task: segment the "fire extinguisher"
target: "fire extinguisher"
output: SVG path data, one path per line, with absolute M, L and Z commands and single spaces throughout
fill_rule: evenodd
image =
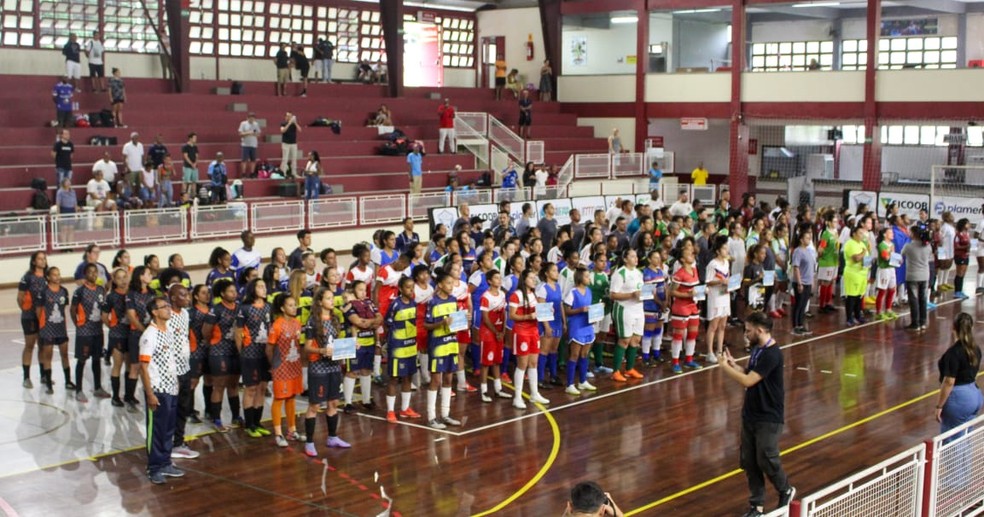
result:
M 534 49 L 533 36 L 530 32 L 528 35 L 528 40 L 526 43 L 526 57 L 527 61 L 532 61 L 534 58 Z

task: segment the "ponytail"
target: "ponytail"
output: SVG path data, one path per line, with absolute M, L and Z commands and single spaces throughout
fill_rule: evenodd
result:
M 977 354 L 977 347 L 974 340 L 974 322 L 972 316 L 966 313 L 960 313 L 955 319 L 953 325 L 953 329 L 956 335 L 957 343 L 961 345 L 968 358 L 971 365 L 976 370 L 979 364 L 979 360 Z

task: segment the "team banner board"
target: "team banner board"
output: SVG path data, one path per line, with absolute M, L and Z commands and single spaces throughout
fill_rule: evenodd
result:
M 880 192 L 878 195 L 877 212 L 878 217 L 883 218 L 887 216 L 887 210 L 890 205 L 894 203 L 899 207 L 899 213 L 908 215 L 912 220 L 918 220 L 919 211 L 924 210 L 929 211 L 929 203 L 930 199 L 929 195 L 923 194 Z
M 543 215 L 544 206 L 551 203 L 555 209 L 555 214 L 554 216 L 559 227 L 570 223 L 570 211 L 572 207 L 571 198 L 559 198 L 555 199 L 540 200 L 536 202 L 536 212 L 538 217 Z
M 430 233 L 433 234 L 438 224 L 444 224 L 449 233 L 455 222 L 459 217 L 458 207 L 452 206 L 449 207 L 443 207 L 429 208 Z
M 855 214 L 859 205 L 863 204 L 869 208 L 874 208 L 878 198 L 877 192 L 860 190 L 845 190 L 845 204 L 848 208 L 848 214 Z
M 592 221 L 596 210 L 608 211 L 604 196 L 589 196 L 587 197 L 576 197 L 571 199 L 572 207 L 580 212 L 582 221 Z
M 917 220 L 920 208 L 927 209 L 930 217 L 936 219 L 941 219 L 944 212 L 950 211 L 956 220 L 967 218 L 975 228 L 980 227 L 984 221 L 984 201 L 980 198 L 952 196 L 935 196 L 932 200 L 927 194 L 919 194 L 854 190 L 845 190 L 844 195 L 849 213 L 855 213 L 859 204 L 863 203 L 869 207 L 876 206 L 878 217 L 885 217 L 887 207 L 893 202 L 899 203 L 900 212 L 909 215 L 913 220 Z

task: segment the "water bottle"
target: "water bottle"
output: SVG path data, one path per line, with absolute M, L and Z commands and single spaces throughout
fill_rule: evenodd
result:
M 79 106 L 80 108 L 79 102 L 75 101 L 72 105 L 72 110 L 75 111 L 79 111 Z

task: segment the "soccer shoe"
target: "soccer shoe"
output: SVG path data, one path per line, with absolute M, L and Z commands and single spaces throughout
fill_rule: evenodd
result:
M 194 459 L 199 457 L 200 453 L 191 449 L 185 444 L 183 444 L 172 448 L 171 458 L 173 459 L 177 458 L 184 459 Z
M 598 366 L 592 371 L 597 375 L 601 374 L 601 375 L 613 373 L 613 369 L 605 366 Z
M 550 378 L 549 384 L 553 386 L 564 386 L 564 383 L 560 380 L 559 376 L 554 376 Z
M 488 394 L 487 392 L 483 392 L 482 394 L 481 392 L 481 399 L 483 403 L 491 403 L 493 400 Z
M 254 428 L 248 428 L 244 430 L 246 431 L 245 432 L 249 437 L 254 438 L 262 438 L 262 435 Z
M 927 310 L 934 310 L 938 307 L 936 303 L 928 302 L 927 303 Z
M 418 419 L 422 417 L 422 415 L 418 413 L 411 408 L 409 408 L 399 412 L 399 416 L 403 418 Z
M 159 471 L 163 476 L 170 477 L 179 478 L 185 475 L 184 471 L 171 464 L 164 467 Z
M 326 445 L 330 448 L 351 448 L 351 445 L 340 438 L 336 436 L 330 436 L 326 441 Z
M 304 453 L 309 457 L 317 457 L 318 453 L 314 443 L 306 443 Z
M 377 376 L 373 376 L 372 381 L 372 383 L 381 386 L 385 386 L 385 382 L 382 376 L 378 375 Z
M 45 382 L 47 383 L 44 383 L 44 388 L 45 394 L 52 395 L 54 392 L 53 388 L 53 384 L 49 382 Z
M 749 510 L 741 517 L 761 517 L 765 515 L 762 511 L 760 511 L 755 507 L 750 507 Z
M 678 363 L 672 365 L 672 372 L 678 374 L 679 374 L 683 373 L 682 366 Z
M 456 391 L 461 392 L 466 392 L 470 393 L 478 391 L 479 390 L 475 387 L 467 383 L 466 382 L 463 386 L 459 385 L 456 389 Z
M 505 383 L 512 383 L 512 381 L 508 373 L 502 373 L 500 377 L 501 381 Z
M 79 391 L 78 390 L 75 394 L 75 400 L 78 402 L 83 403 L 87 403 L 89 399 L 85 396 L 83 392 Z
M 124 407 L 124 404 L 125 405 L 121 399 L 117 398 L 112 398 L 111 401 L 111 405 L 115 407 Z
M 386 418 L 387 422 L 392 423 L 398 423 L 397 414 L 393 411 L 388 411 L 386 415 Z
M 625 372 L 625 376 L 629 378 L 639 379 L 643 379 L 645 376 L 633 368 L 631 369 L 630 369 Z
M 350 414 L 355 412 L 356 410 L 355 406 L 352 404 L 345 404 L 342 408 L 343 412 L 346 414 Z
M 774 319 L 782 319 L 782 315 L 777 311 L 776 310 L 769 312 L 767 315 Z
M 69 380 L 70 381 L 66 381 L 65 388 L 69 391 L 75 390 L 77 386 L 71 381 Z
M 525 410 L 527 407 L 524 401 L 520 398 L 514 398 L 512 406 L 517 409 Z
M 782 307 L 776 309 L 776 311 L 781 315 L 779 316 L 783 316 L 783 317 L 787 315 L 787 313 Z
M 25 378 L 22 383 L 22 387 L 26 389 L 33 389 L 33 383 L 30 378 Z
M 959 292 L 959 291 L 954 293 L 953 298 L 959 300 L 964 300 L 968 299 L 968 296 L 962 292 Z
M 261 426 L 254 427 L 254 431 L 258 432 L 261 436 L 270 436 L 272 433 L 268 430 Z
M 244 428 L 245 426 L 245 421 L 243 417 L 241 416 L 235 416 L 234 418 L 233 416 L 231 427 L 234 428 Z
M 705 358 L 706 362 L 710 364 L 716 364 L 718 363 L 718 359 L 716 355 L 712 353 L 705 356 Z
M 441 419 L 443 423 L 449 426 L 453 426 L 458 427 L 462 425 L 462 422 L 449 416 L 446 416 Z
M 889 317 L 890 320 L 896 320 L 900 317 L 899 316 L 896 312 L 889 310 L 891 311 L 887 311 L 887 313 Z
M 496 392 L 496 396 L 499 398 L 505 399 L 509 399 L 513 398 L 513 396 L 503 391 L 498 391 L 500 392 Z
M 372 411 L 376 409 L 376 404 L 370 399 L 368 403 L 364 403 L 363 402 L 362 407 L 364 411 Z
M 284 436 L 278 435 L 276 435 L 275 439 L 275 443 L 278 447 L 283 448 L 285 448 L 289 446 L 289 444 L 287 440 Z
M 295 430 L 296 431 L 290 431 L 287 436 L 288 440 L 293 441 L 305 441 L 306 437 Z
M 94 395 L 98 398 L 104 399 L 105 398 L 110 398 L 111 396 L 110 394 L 103 389 L 99 388 L 94 391 Z
M 852 327 L 857 325 L 858 323 L 853 319 L 849 319 L 851 318 L 847 319 L 845 325 L 848 327 Z
M 440 420 L 438 419 L 434 419 L 429 421 L 429 426 L 434 429 L 441 430 L 446 429 L 447 426 Z
M 570 395 L 577 396 L 581 395 L 581 393 L 573 384 L 568 386 L 565 390 L 565 393 Z
M 874 319 L 877 321 L 882 321 L 888 319 L 888 315 L 885 313 L 879 313 L 875 315 Z
M 621 372 L 615 371 L 612 376 L 612 380 L 616 382 L 627 382 L 627 379 Z
M 224 425 L 221 419 L 214 419 L 213 424 L 214 430 L 220 433 L 227 433 L 230 429 Z
M 537 394 L 532 396 L 531 397 L 531 401 L 532 401 L 536 403 L 547 405 L 545 404 L 550 404 L 550 400 L 547 399 L 541 395 Z
M 694 370 L 703 368 L 702 366 L 694 361 L 688 361 L 683 364 L 683 367 L 689 369 L 694 369 Z
M 597 391 L 597 388 L 593 385 L 586 381 L 585 382 L 579 383 L 577 386 L 578 389 L 582 391 Z
M 129 402 L 126 402 L 126 406 L 127 412 L 131 413 L 136 414 L 140 413 L 140 410 L 135 403 L 131 402 L 127 401 Z

